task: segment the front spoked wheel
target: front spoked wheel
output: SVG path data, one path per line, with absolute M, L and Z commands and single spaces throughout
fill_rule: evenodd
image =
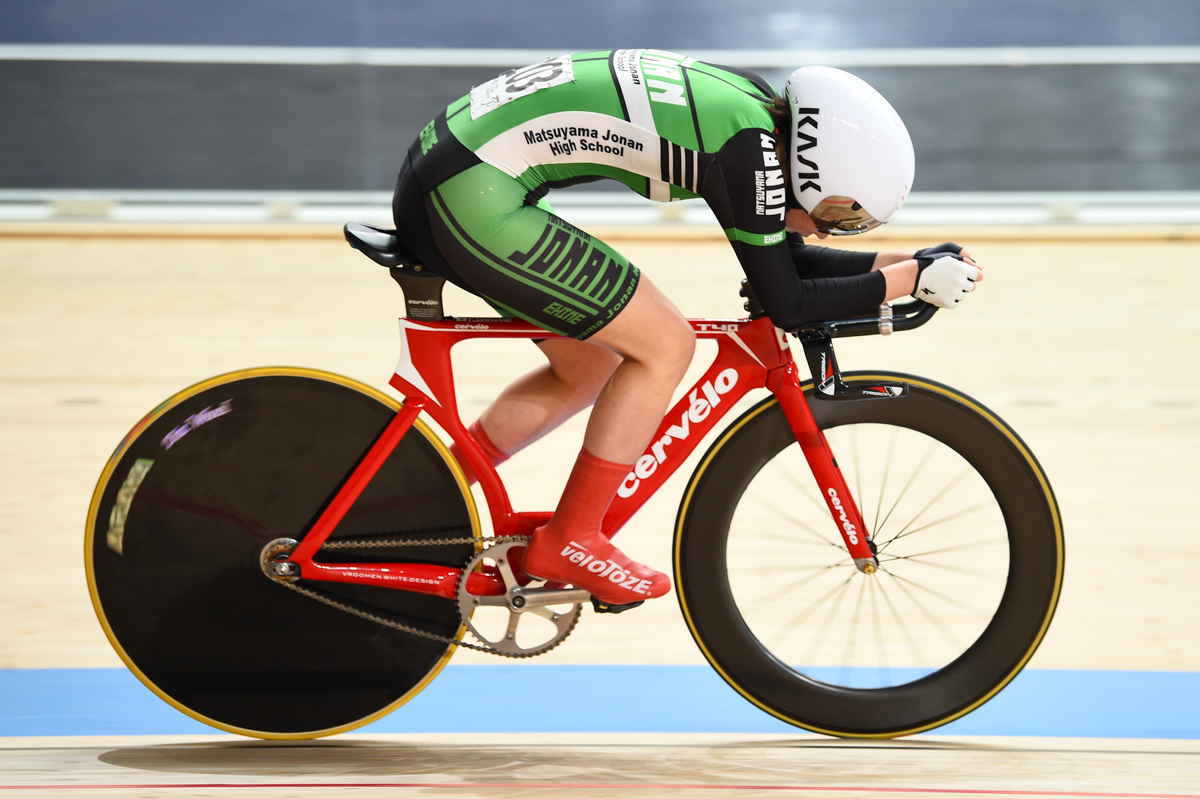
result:
M 878 547 L 879 570 L 870 576 L 856 570 L 777 401 L 772 397 L 748 411 L 715 443 L 692 477 L 677 523 L 675 565 L 680 602 L 694 636 L 711 663 L 734 688 L 764 710 L 792 724 L 828 734 L 855 737 L 891 737 L 933 728 L 966 714 L 991 698 L 1019 672 L 1042 640 L 1054 612 L 1061 586 L 1064 545 L 1058 508 L 1045 474 L 1019 437 L 990 411 L 954 389 L 905 374 L 850 374 L 846 382 L 903 381 L 911 386 L 908 397 L 883 400 L 810 402 Z

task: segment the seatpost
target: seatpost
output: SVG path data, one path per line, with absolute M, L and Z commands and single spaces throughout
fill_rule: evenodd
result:
M 445 318 L 442 295 L 446 278 L 429 273 L 418 273 L 422 266 L 401 265 L 388 268 L 391 276 L 400 286 L 405 300 L 406 316 L 411 319 L 425 321 L 441 321 Z

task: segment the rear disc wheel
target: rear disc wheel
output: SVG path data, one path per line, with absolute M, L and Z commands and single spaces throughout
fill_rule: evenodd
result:
M 116 650 L 139 679 L 176 708 L 219 729 L 265 738 L 306 738 L 346 731 L 378 718 L 413 697 L 441 670 L 455 647 L 384 627 L 296 593 L 263 574 L 263 550 L 276 539 L 301 539 L 399 408 L 399 403 L 366 386 L 336 375 L 300 369 L 264 369 L 231 373 L 186 389 L 155 410 L 126 437 L 106 466 L 90 505 L 85 554 L 89 588 L 100 622 Z M 460 471 L 436 437 L 418 420 L 352 507 L 329 540 L 379 536 L 416 539 L 480 537 L 476 510 Z M 337 599 L 451 639 L 464 631 L 453 600 L 367 586 L 305 583 Z M 471 544 L 339 550 L 317 553 L 321 562 L 417 561 L 459 567 L 475 553 Z

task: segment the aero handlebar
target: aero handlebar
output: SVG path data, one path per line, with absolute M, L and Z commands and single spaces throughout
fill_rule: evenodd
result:
M 826 320 L 811 323 L 790 332 L 801 338 L 824 335 L 831 338 L 870 335 L 887 335 L 895 331 L 907 331 L 920 326 L 930 320 L 938 308 L 919 299 L 892 306 L 885 302 L 875 314 L 854 316 L 839 320 Z M 756 297 L 747 280 L 742 280 L 740 295 L 748 300 L 743 306 L 753 317 L 764 316 L 765 312 Z

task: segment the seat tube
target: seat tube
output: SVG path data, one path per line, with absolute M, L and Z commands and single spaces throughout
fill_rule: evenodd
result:
M 776 397 L 813 473 L 832 517 L 857 568 L 868 575 L 875 572 L 878 565 L 871 546 L 869 533 L 826 438 L 818 426 L 802 390 L 797 369 L 793 362 L 771 371 L 768 377 L 768 387 Z

